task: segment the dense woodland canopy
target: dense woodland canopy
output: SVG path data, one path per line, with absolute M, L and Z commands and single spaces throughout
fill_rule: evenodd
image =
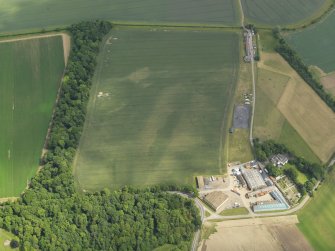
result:
M 176 245 L 176 249 L 185 250 L 194 233 L 199 227 L 201 223 L 197 208 L 192 201 L 174 194 L 167 193 L 162 190 L 176 189 L 191 192 L 192 188 L 166 187 L 156 187 L 143 190 L 127 188 L 112 192 L 106 189 L 96 193 L 78 193 L 75 189 L 71 166 L 83 127 L 92 79 L 96 65 L 96 60 L 102 39 L 111 29 L 110 23 L 101 21 L 85 22 L 70 27 L 69 31 L 72 36 L 72 49 L 70 59 L 65 74 L 60 97 L 55 112 L 48 144 L 48 152 L 42 161 L 44 166 L 39 173 L 31 181 L 29 187 L 17 202 L 4 204 L 0 211 L 0 226 L 18 236 L 21 249 L 27 250 L 37 249 L 44 250 L 149 250 L 168 243 Z

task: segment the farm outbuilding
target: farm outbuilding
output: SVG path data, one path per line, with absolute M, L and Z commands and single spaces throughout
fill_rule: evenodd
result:
M 236 175 L 236 177 L 240 183 L 240 184 L 242 187 L 246 187 L 247 185 L 242 175 Z
M 254 191 L 262 188 L 266 187 L 265 181 L 264 180 L 261 175 L 257 169 L 248 169 L 242 168 L 244 169 L 241 169 L 242 174 L 250 190 Z
M 228 200 L 228 196 L 224 193 L 220 191 L 215 191 L 210 193 L 206 195 L 205 195 L 204 199 L 205 203 L 209 205 L 213 210 L 218 211 L 223 204 Z
M 196 177 L 197 183 L 197 185 L 199 189 L 203 189 L 204 187 L 204 180 L 203 176 L 198 176 Z

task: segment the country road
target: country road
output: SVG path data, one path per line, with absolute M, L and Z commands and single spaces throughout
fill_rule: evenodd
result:
M 250 123 L 250 143 L 252 147 L 253 145 L 253 131 L 254 117 L 256 101 L 256 89 L 255 72 L 255 66 L 254 57 L 252 56 L 251 58 L 252 76 L 252 82 L 253 88 L 252 86 L 253 92 L 253 98 L 252 111 Z M 248 47 L 252 49 L 251 50 L 252 55 L 254 55 L 254 51 L 252 43 L 252 39 L 251 41 L 251 45 Z M 248 33 L 252 31 L 248 30 Z
M 255 66 L 254 57 L 252 56 L 251 58 L 252 78 L 252 89 L 253 95 L 252 112 L 250 120 L 250 123 L 249 138 L 251 146 L 253 146 L 253 130 L 254 118 L 256 99 L 256 89 L 255 70 Z M 251 30 L 245 28 L 244 23 L 245 20 L 243 6 L 241 2 L 241 0 L 238 1 L 241 15 L 241 26 L 248 34 L 251 38 L 246 41 L 250 43 L 249 46 L 250 53 L 249 55 L 254 55 L 254 50 L 252 42 L 252 32 Z

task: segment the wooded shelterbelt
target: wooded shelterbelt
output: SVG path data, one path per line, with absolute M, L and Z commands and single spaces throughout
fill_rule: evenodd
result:
M 72 36 L 72 45 L 71 54 L 62 85 L 60 98 L 56 106 L 50 136 L 47 147 L 48 151 L 42 162 L 44 166 L 41 170 L 31 181 L 28 188 L 16 202 L 3 204 L 0 213 L 0 227 L 18 236 L 20 247 L 25 250 L 150 250 L 165 244 L 174 244 L 176 250 L 186 250 L 195 231 L 200 227 L 201 222 L 198 210 L 190 199 L 183 198 L 177 195 L 164 192 L 171 189 L 194 193 L 193 187 L 161 186 L 144 189 L 124 188 L 112 192 L 107 189 L 94 193 L 80 193 L 76 191 L 72 171 L 72 163 L 79 141 L 83 127 L 92 79 L 98 61 L 96 61 L 103 38 L 111 29 L 111 24 L 103 21 L 83 22 L 72 26 L 68 29 Z
M 274 29 L 273 32 L 274 37 L 278 40 L 278 45 L 276 46 L 276 50 L 291 66 L 304 80 L 319 96 L 335 113 L 335 101 L 331 94 L 327 93 L 322 85 L 319 81 L 314 78 L 308 67 L 304 63 L 297 53 L 292 49 L 281 35 L 279 29 Z

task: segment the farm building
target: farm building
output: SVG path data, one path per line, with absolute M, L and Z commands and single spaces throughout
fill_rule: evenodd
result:
M 246 187 L 247 185 L 242 175 L 240 174 L 241 175 L 236 175 L 236 177 L 240 183 L 240 184 L 242 187 Z
M 268 211 L 285 210 L 290 208 L 289 204 L 287 202 L 281 193 L 276 189 L 271 192 L 270 191 L 271 196 L 276 200 L 272 201 L 269 201 L 259 202 L 254 205 L 253 206 L 253 211 L 257 213 L 258 212 Z
M 241 169 L 242 174 L 250 190 L 254 191 L 262 188 L 266 187 L 265 181 L 264 180 L 261 175 L 257 169 Z
M 273 156 L 272 155 L 271 161 L 274 166 L 281 167 L 288 163 L 288 157 L 282 154 L 277 154 Z
M 255 213 L 260 212 L 267 211 L 271 211 L 284 210 L 288 209 L 287 205 L 286 204 L 275 201 L 271 201 L 267 202 L 266 201 L 264 202 L 258 202 L 257 204 L 253 205 L 253 210 Z
M 204 187 L 204 180 L 203 176 L 198 176 L 196 177 L 197 183 L 197 185 L 199 189 L 203 189 Z
M 204 202 L 210 206 L 210 207 L 216 211 L 228 200 L 228 196 L 224 193 L 220 191 L 215 191 L 210 193 L 204 196 Z

